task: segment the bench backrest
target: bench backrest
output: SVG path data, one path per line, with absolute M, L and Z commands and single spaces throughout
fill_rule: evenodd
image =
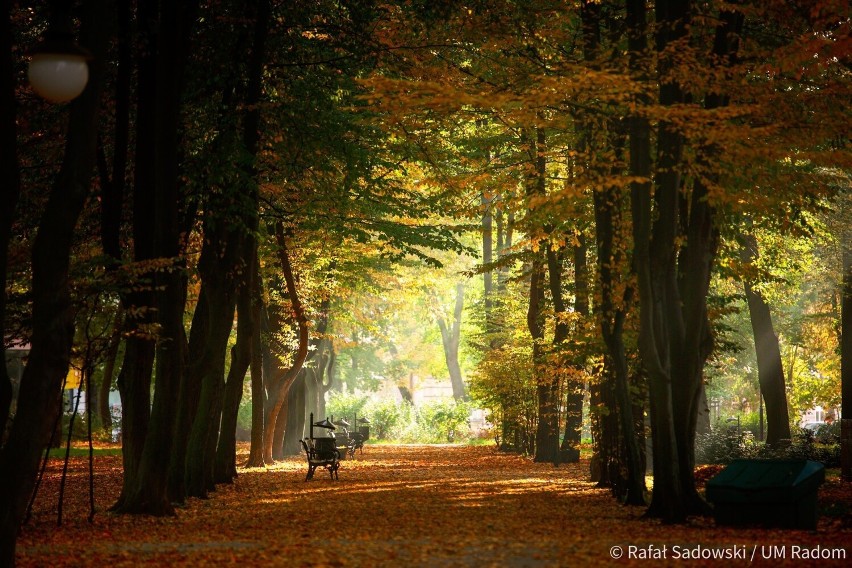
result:
M 335 456 L 336 448 L 336 443 L 334 438 L 314 438 L 314 446 L 317 456 L 321 459 L 328 459 Z

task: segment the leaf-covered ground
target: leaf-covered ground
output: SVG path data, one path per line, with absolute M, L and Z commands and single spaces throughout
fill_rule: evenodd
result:
M 117 456 L 96 457 L 96 504 L 98 511 L 93 524 L 88 524 L 88 485 L 85 458 L 74 458 L 67 483 L 62 526 L 56 527 L 56 508 L 61 462 L 53 459 L 34 508 L 33 517 L 18 540 L 17 566 L 253 566 L 421 566 L 432 567 L 637 565 L 660 564 L 728 565 L 752 563 L 802 565 L 848 565 L 849 560 L 807 560 L 813 553 L 852 556 L 852 488 L 831 477 L 819 493 L 823 513 L 817 531 L 719 528 L 709 519 L 698 519 L 685 526 L 668 526 L 641 518 L 642 510 L 618 505 L 607 493 L 587 481 L 588 463 L 555 467 L 496 452 L 492 447 L 431 446 L 367 446 L 363 454 L 342 463 L 339 481 L 331 481 L 323 470 L 311 482 L 305 482 L 305 460 L 296 457 L 266 469 L 243 469 L 235 485 L 221 487 L 207 500 L 193 499 L 172 518 L 114 515 L 106 512 L 120 490 L 121 458 Z M 694 554 L 732 556 L 726 560 L 692 560 Z

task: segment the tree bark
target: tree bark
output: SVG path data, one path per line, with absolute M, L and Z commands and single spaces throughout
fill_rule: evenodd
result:
M 270 395 L 270 410 L 267 414 L 268 420 L 265 425 L 264 432 L 264 446 L 263 457 L 265 463 L 273 463 L 273 443 L 276 420 L 282 419 L 286 424 L 286 416 L 280 416 L 289 389 L 302 367 L 307 356 L 309 337 L 309 333 L 306 314 L 299 298 L 291 265 L 283 226 L 279 222 L 274 229 L 279 247 L 279 256 L 294 317 L 297 323 L 299 332 L 299 342 L 292 366 L 285 372 L 278 385 Z
M 841 238 L 843 277 L 842 283 L 841 324 L 841 406 L 845 409 L 852 409 L 852 228 L 846 227 Z M 842 416 L 841 429 L 841 470 L 843 479 L 848 482 L 852 482 L 852 418 L 847 417 L 851 412 L 847 410 Z
M 670 123 L 661 122 L 658 133 L 658 155 L 656 187 L 653 193 L 657 214 L 652 216 L 652 200 L 649 126 L 644 117 L 635 115 L 630 118 L 630 174 L 638 179 L 631 184 L 634 249 L 633 261 L 639 294 L 640 320 L 639 347 L 642 363 L 649 377 L 654 472 L 655 480 L 649 514 L 674 522 L 684 521 L 688 511 L 683 493 L 678 440 L 675 430 L 674 412 L 672 354 L 674 338 L 681 336 L 682 322 L 676 317 L 680 312 L 676 286 L 675 240 L 677 231 L 677 203 L 680 187 L 679 164 L 683 146 L 682 137 Z M 674 41 L 684 37 L 688 2 L 676 4 L 671 0 L 662 0 L 656 6 L 658 26 L 657 49 L 660 54 Z M 662 82 L 659 88 L 659 102 L 664 106 L 672 105 L 680 99 L 681 93 L 676 83 Z M 645 5 L 641 0 L 628 3 L 644 17 Z M 659 74 L 664 77 L 671 62 L 661 57 Z M 644 30 L 634 28 L 633 33 L 644 38 Z
M 555 373 L 546 373 L 544 341 L 545 328 L 544 317 L 545 290 L 548 284 L 545 280 L 546 260 L 546 253 L 533 252 L 527 320 L 527 326 L 533 340 L 533 360 L 537 402 L 537 423 L 535 437 L 534 461 L 556 463 L 558 459 L 559 443 L 559 422 L 557 394 L 558 390 L 558 379 Z M 545 134 L 543 128 L 537 128 L 535 140 L 531 148 L 530 158 L 534 167 L 534 174 L 528 181 L 528 195 L 543 196 L 546 190 L 546 177 Z M 549 249 L 549 243 L 542 244 Z
M 438 315 L 437 319 L 441 335 L 445 358 L 453 391 L 453 398 L 458 401 L 466 399 L 465 386 L 460 367 L 458 355 L 459 354 L 461 317 L 464 305 L 464 284 L 459 282 L 456 286 L 456 294 L 454 306 L 452 327 L 448 327 L 442 315 Z
M 228 231 L 205 230 L 205 241 L 199 265 L 203 285 L 195 312 L 206 311 L 209 324 L 200 330 L 202 346 L 193 353 L 191 340 L 191 358 L 187 374 L 197 373 L 201 388 L 197 411 L 192 424 L 186 456 L 186 495 L 205 498 L 208 490 L 215 488 L 215 449 L 218 441 L 225 386 L 225 356 L 234 318 L 236 291 L 237 256 L 240 249 L 239 237 L 232 228 Z M 224 227 L 224 218 L 211 221 L 218 227 Z M 191 401 L 182 398 L 182 404 L 188 405 Z M 193 318 L 193 336 L 195 327 Z
M 47 446 L 55 418 L 61 410 L 61 388 L 68 371 L 74 332 L 74 315 L 71 304 L 68 277 L 75 228 L 91 188 L 91 179 L 96 163 L 99 103 L 103 78 L 103 68 L 109 35 L 98 19 L 109 13 L 108 2 L 91 0 L 83 3 L 81 22 L 81 43 L 89 48 L 96 57 L 90 64 L 89 83 L 81 96 L 71 103 L 69 124 L 62 167 L 54 182 L 38 228 L 32 252 L 32 332 L 30 356 L 21 381 L 16 413 L 7 441 L 0 451 L 0 564 L 13 567 L 17 532 L 35 484 L 42 450 Z M 68 3 L 56 2 L 51 7 L 58 23 L 72 25 Z
M 301 451 L 300 440 L 304 431 L 308 387 L 307 382 L 309 369 L 303 368 L 288 391 L 287 402 L 288 410 L 281 455 L 286 456 L 298 455 Z M 317 416 L 317 420 L 323 419 Z
M 19 199 L 21 184 L 17 150 L 17 104 L 15 96 L 16 81 L 11 20 L 13 7 L 12 0 L 5 0 L 3 4 L 3 12 L 0 16 L 0 139 L 3 150 L 0 155 L 0 201 L 3 205 L 0 209 L 0 338 L 5 354 L 5 339 L 6 293 L 8 258 L 8 250 L 17 203 Z M 13 393 L 11 381 L 4 362 L 0 367 L 0 432 L 5 432 L 9 416 Z
M 561 379 L 559 377 L 563 368 L 567 368 L 568 362 L 563 352 L 565 348 L 564 343 L 568 338 L 570 329 L 566 320 L 567 310 L 562 291 L 562 275 L 564 248 L 556 250 L 548 243 L 546 250 L 546 257 L 555 327 L 551 347 L 556 358 L 556 364 L 560 372 L 554 373 L 550 382 L 550 391 L 547 395 L 552 398 L 552 417 L 549 426 L 556 433 L 547 437 L 547 444 L 551 447 L 545 452 L 552 454 L 553 463 L 557 464 L 562 461 L 564 445 L 560 447 L 559 434 L 559 411 L 558 404 Z M 578 398 L 575 390 L 565 381 L 567 388 L 572 390 L 565 400 L 570 403 L 572 407 L 566 409 L 566 433 L 568 423 L 576 424 L 581 418 L 582 406 L 582 395 Z M 568 461 L 579 461 L 579 438 L 574 445 L 569 446 L 570 450 L 564 454 Z M 572 435 L 578 438 L 580 433 L 575 426 L 572 431 Z M 580 406 L 578 410 L 577 406 L 578 399 Z
M 121 512 L 159 515 L 172 514 L 173 508 L 168 493 L 169 469 L 180 384 L 186 357 L 186 341 L 183 319 L 186 295 L 186 281 L 180 256 L 182 220 L 180 216 L 182 200 L 179 190 L 179 129 L 184 72 L 189 50 L 189 42 L 197 8 L 197 1 L 178 4 L 163 4 L 160 12 L 152 0 L 139 3 L 140 21 L 145 33 L 147 54 L 142 61 L 139 74 L 139 99 L 137 114 L 137 130 L 147 130 L 154 148 L 137 152 L 136 171 L 150 169 L 153 175 L 136 186 L 136 192 L 151 192 L 154 216 L 146 221 L 153 225 L 153 258 L 168 259 L 173 263 L 168 271 L 155 273 L 156 303 L 160 333 L 157 344 L 156 369 L 157 380 L 148 430 L 134 484 L 123 496 L 118 508 Z M 153 88 L 143 83 L 153 81 Z
M 778 338 L 774 331 L 770 308 L 759 291 L 754 289 L 750 278 L 746 278 L 743 282 L 748 305 L 755 347 L 758 370 L 758 377 L 761 394 L 765 402 L 767 425 L 766 443 L 771 446 L 777 446 L 790 438 L 790 429 L 784 372 Z M 759 257 L 757 242 L 753 233 L 743 234 L 743 243 L 740 253 L 743 264 L 750 265 Z
M 480 195 L 480 200 L 482 211 L 482 237 L 483 263 L 487 268 L 493 261 L 493 226 L 492 201 L 484 193 Z M 486 326 L 486 331 L 490 330 L 489 325 L 492 305 L 493 285 L 493 272 L 489 267 L 483 273 L 483 285 L 484 311 Z
M 113 383 L 115 366 L 121 341 L 121 331 L 124 326 L 124 309 L 120 304 L 115 313 L 113 330 L 110 337 L 108 346 L 106 350 L 103 374 L 97 399 L 98 403 L 96 408 L 100 421 L 101 427 L 104 432 L 111 434 L 112 430 L 112 418 L 111 409 L 109 403 L 109 395 Z
M 252 307 L 252 292 L 253 266 L 256 255 L 255 239 L 251 237 L 243 240 L 244 249 L 242 258 L 247 259 L 248 265 L 244 267 L 237 291 L 237 336 L 235 345 L 231 348 L 231 362 L 226 382 L 220 435 L 217 444 L 215 468 L 215 483 L 231 483 L 237 477 L 236 462 L 236 431 L 240 404 L 242 399 L 245 376 L 251 364 L 253 330 L 260 325 L 254 318 Z
M 580 455 L 584 386 L 574 379 L 569 377 L 567 386 L 566 403 L 565 428 L 564 435 L 560 447 L 561 461 L 569 463 L 575 463 L 579 461 Z M 589 317 L 589 272 L 586 258 L 588 249 L 585 234 L 581 231 L 577 236 L 578 242 L 574 247 L 573 252 L 575 272 L 575 294 L 574 311 L 583 318 Z
M 255 248 L 252 265 L 251 294 L 251 304 L 252 316 L 255 323 L 252 330 L 251 341 L 251 359 L 250 363 L 252 406 L 252 424 L 250 448 L 250 453 L 246 467 L 260 467 L 264 465 L 263 449 L 264 445 L 266 394 L 264 386 L 264 377 L 265 371 L 262 332 L 265 328 L 263 299 L 262 292 L 262 281 L 259 271 L 259 260 L 257 256 L 257 249 Z

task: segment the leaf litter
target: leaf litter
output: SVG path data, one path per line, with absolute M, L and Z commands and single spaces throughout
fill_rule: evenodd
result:
M 89 523 L 87 458 L 72 458 L 66 485 L 62 527 L 55 525 L 61 460 L 51 460 L 30 520 L 18 539 L 16 562 L 19 567 L 111 566 L 337 566 L 514 567 L 648 564 L 649 560 L 636 557 L 642 551 L 667 549 L 670 564 L 672 547 L 757 551 L 759 563 L 807 565 L 846 564 L 841 561 L 791 559 L 792 546 L 852 554 L 852 492 L 849 484 L 830 476 L 819 492 L 822 514 L 816 531 L 718 527 L 711 518 L 697 518 L 684 525 L 666 525 L 643 517 L 644 509 L 620 505 L 608 492 L 588 480 L 589 461 L 556 467 L 482 446 L 375 445 L 341 464 L 339 481 L 331 481 L 322 469 L 307 483 L 304 458 L 292 457 L 265 468 L 241 468 L 235 484 L 218 486 L 209 499 L 189 499 L 173 517 L 162 518 L 108 513 L 121 490 L 121 456 L 95 457 L 96 517 Z M 786 558 L 762 561 L 759 551 L 785 551 Z M 691 565 L 722 565 L 721 560 L 688 560 Z M 712 472 L 697 476 L 704 483 Z M 241 459 L 247 455 L 247 447 L 241 447 Z M 624 553 L 614 559 L 616 546 Z

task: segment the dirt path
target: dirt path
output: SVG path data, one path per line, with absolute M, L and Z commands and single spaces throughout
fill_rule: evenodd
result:
M 93 525 L 87 523 L 85 462 L 78 460 L 68 484 L 63 527 L 55 527 L 58 464 L 44 486 L 32 520 L 18 541 L 18 566 L 221 566 L 337 566 L 512 567 L 614 565 L 659 565 L 642 557 L 666 558 L 666 565 L 743 565 L 751 563 L 777 564 L 782 552 L 786 563 L 801 566 L 804 553 L 847 554 L 847 561 L 821 559 L 810 564 L 845 566 L 852 557 L 852 528 L 835 517 L 824 517 L 817 532 L 719 529 L 709 520 L 698 520 L 687 526 L 665 526 L 639 518 L 643 511 L 622 507 L 586 480 L 587 464 L 552 466 L 494 452 L 493 447 L 369 446 L 354 459 L 342 462 L 339 481 L 330 481 L 324 470 L 306 484 L 304 460 L 294 458 L 267 469 L 244 469 L 235 485 L 220 488 L 209 500 L 192 500 L 171 519 L 104 514 L 120 490 L 120 457 L 99 458 L 97 480 L 99 512 Z M 715 553 L 734 557 L 723 561 L 696 561 L 683 555 Z

